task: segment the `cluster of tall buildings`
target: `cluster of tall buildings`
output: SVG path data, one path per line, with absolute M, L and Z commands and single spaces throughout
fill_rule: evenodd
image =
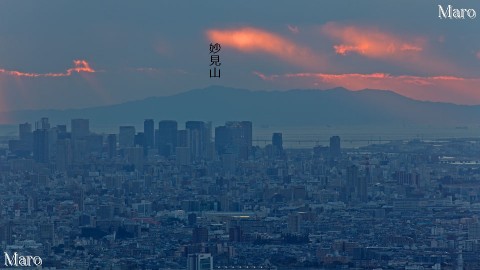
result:
M 10 140 L 9 145 L 11 152 L 20 157 L 28 157 L 32 155 L 35 162 L 40 163 L 54 163 L 58 170 L 66 170 L 70 165 L 84 161 L 92 154 L 111 159 L 121 157 L 132 161 L 132 164 L 141 167 L 143 158 L 150 155 L 159 155 L 165 158 L 175 158 L 180 165 L 187 165 L 193 162 L 213 160 L 217 157 L 221 159 L 247 160 L 252 152 L 252 123 L 248 121 L 229 121 L 213 130 L 211 122 L 195 121 L 187 121 L 183 129 L 179 128 L 177 121 L 171 120 L 158 121 L 157 128 L 153 119 L 145 119 L 143 131 L 137 131 L 135 126 L 120 126 L 117 134 L 97 134 L 90 131 L 89 119 L 72 119 L 69 132 L 66 125 L 51 126 L 48 118 L 43 118 L 35 124 L 35 129 L 28 123 L 19 124 L 19 140 Z

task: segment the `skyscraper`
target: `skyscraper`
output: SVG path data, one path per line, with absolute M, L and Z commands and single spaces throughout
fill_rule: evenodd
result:
M 46 129 L 38 129 L 33 132 L 33 157 L 36 162 L 43 163 L 47 163 L 49 160 L 49 137 L 48 130 Z
M 129 147 L 124 149 L 125 158 L 127 163 L 134 166 L 136 171 L 142 172 L 143 171 L 144 157 L 144 152 L 143 147 Z
M 189 130 L 178 130 L 177 135 L 177 147 L 190 147 L 189 134 Z
M 92 133 L 85 138 L 85 139 L 87 146 L 87 148 L 88 152 L 93 153 L 91 152 L 101 153 L 103 149 L 103 141 L 104 137 L 101 135 L 93 133 Z
M 231 141 L 230 138 L 230 134 L 229 129 L 225 126 L 219 126 L 215 128 L 215 149 L 219 155 L 225 154 L 228 150 L 229 145 Z
M 273 151 L 275 156 L 282 156 L 283 154 L 283 138 L 282 133 L 273 133 L 272 137 L 272 141 Z
M 283 138 L 282 133 L 273 133 L 272 138 L 272 145 L 277 148 L 281 150 L 283 150 Z
M 71 136 L 73 140 L 79 139 L 83 139 L 86 137 L 90 134 L 89 125 L 89 120 L 87 119 L 72 119 L 71 122 Z
M 241 121 L 240 123 L 242 127 L 243 131 L 243 137 L 247 146 L 247 147 L 251 148 L 252 147 L 253 131 L 252 122 L 250 121 Z
M 221 155 L 228 153 L 236 155 L 236 157 L 242 160 L 248 159 L 251 150 L 252 144 L 252 126 L 251 122 L 247 121 L 237 122 L 239 121 L 230 121 L 226 122 L 225 126 L 220 126 L 215 128 L 215 149 L 218 154 Z
M 347 199 L 350 200 L 355 197 L 356 197 L 356 192 L 359 180 L 358 173 L 358 168 L 356 165 L 352 165 L 347 167 L 346 172 L 346 191 Z
M 50 128 L 47 130 L 48 134 L 48 143 L 49 151 L 48 149 L 49 155 L 49 160 L 53 160 L 55 158 L 56 146 L 56 142 L 58 138 L 58 132 L 56 127 L 52 127 L 54 128 Z
M 116 156 L 117 138 L 116 134 L 109 134 L 107 137 L 107 144 L 108 152 L 108 156 L 110 159 Z
M 158 129 L 158 142 L 157 144 L 160 155 L 167 157 L 173 154 L 177 145 L 177 131 L 178 129 L 177 122 L 172 120 L 164 120 L 159 122 Z
M 56 169 L 59 171 L 66 171 L 71 164 L 72 164 L 73 158 L 72 147 L 70 139 L 61 139 L 56 142 L 56 155 L 55 159 L 56 163 Z
M 22 141 L 26 141 L 31 139 L 32 133 L 32 125 L 28 123 L 22 123 L 24 124 L 19 124 L 19 139 Z
M 21 146 L 24 151 L 28 152 L 32 151 L 33 147 L 33 140 L 32 125 L 29 123 L 24 123 L 19 125 L 19 138 Z
M 37 122 L 36 125 L 36 129 L 43 129 L 47 130 L 50 129 L 50 125 L 49 120 L 47 117 L 42 117 L 44 118 L 41 118 L 40 122 Z
M 120 126 L 119 129 L 119 139 L 118 137 L 119 143 L 119 147 L 121 148 L 132 147 L 134 146 L 135 134 L 135 127 L 133 126 Z
M 139 132 L 135 135 L 134 140 L 134 146 L 138 147 L 137 146 L 142 148 L 143 150 L 144 156 L 147 156 L 148 154 L 148 149 L 149 149 L 147 145 L 145 133 L 143 132 Z
M 62 125 L 58 125 L 56 126 L 57 134 L 57 139 L 71 139 L 71 134 L 67 132 L 67 126 L 63 124 Z
M 331 137 L 330 138 L 330 154 L 332 158 L 336 158 L 340 157 L 341 153 L 340 137 L 338 136 L 333 136 Z
M 201 121 L 187 121 L 186 124 L 186 129 L 189 130 L 189 136 L 191 156 L 193 160 L 198 160 L 206 157 L 206 151 L 210 138 L 207 127 L 206 128 L 205 122 Z
M 138 132 L 134 137 L 134 146 L 146 147 L 146 145 L 145 134 L 142 132 Z
M 155 144 L 155 133 L 154 120 L 152 119 L 146 119 L 144 122 L 144 129 L 145 143 L 145 147 L 150 149 L 154 148 Z

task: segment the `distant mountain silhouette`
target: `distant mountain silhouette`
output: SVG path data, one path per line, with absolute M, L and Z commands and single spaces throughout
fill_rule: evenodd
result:
M 455 126 L 474 124 L 478 124 L 480 119 L 480 106 L 471 106 L 413 100 L 390 91 L 380 90 L 373 90 L 351 91 L 341 88 L 326 90 L 253 91 L 223 87 L 213 86 L 203 89 L 197 89 L 175 95 L 162 97 L 154 97 L 110 106 L 65 110 L 16 111 L 6 113 L 10 122 L 15 123 L 27 121 L 32 122 L 44 116 L 50 118 L 53 123 L 70 123 L 71 118 L 87 118 L 95 125 L 118 125 L 127 123 L 141 125 L 146 118 L 152 118 L 156 120 L 172 119 L 182 122 L 188 120 L 202 120 L 220 123 L 229 120 L 251 120 L 256 125 L 296 126 L 333 125 L 406 125 Z

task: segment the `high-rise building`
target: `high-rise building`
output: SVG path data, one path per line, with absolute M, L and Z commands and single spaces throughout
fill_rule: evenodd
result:
M 221 155 L 227 152 L 228 151 L 228 147 L 230 143 L 230 134 L 229 129 L 225 126 L 219 126 L 215 128 L 215 148 L 218 154 Z
M 187 264 L 187 270 L 213 270 L 213 258 L 210 253 L 198 253 L 194 254 L 190 254 L 188 255 Z
M 56 126 L 57 134 L 57 139 L 71 139 L 71 134 L 67 132 L 67 126 L 65 125 L 58 125 Z
M 275 157 L 283 156 L 283 138 L 282 133 L 273 133 L 272 137 L 272 141 L 273 153 Z
M 352 165 L 347 167 L 346 174 L 346 186 L 347 196 L 349 200 L 353 200 L 359 202 L 367 202 L 368 198 L 367 193 L 367 176 L 365 175 L 360 176 L 358 166 Z
M 177 145 L 177 140 L 178 126 L 176 121 L 170 120 L 164 120 L 159 122 L 158 129 L 158 143 L 157 143 L 159 154 L 163 156 L 168 157 L 173 154 Z
M 44 118 L 41 118 L 40 122 L 37 122 L 36 125 L 36 129 L 43 129 L 47 130 L 50 129 L 50 125 L 49 120 L 47 117 L 42 117 Z
M 32 125 L 28 123 L 22 123 L 24 124 L 19 124 L 19 138 L 22 142 L 23 141 L 31 140 L 32 136 Z
M 142 132 L 138 132 L 134 137 L 134 146 L 146 147 L 146 145 L 145 134 Z
M 144 129 L 145 143 L 145 147 L 150 149 L 154 148 L 155 144 L 155 127 L 154 120 L 152 119 L 146 119 L 144 122 Z
M 71 122 L 71 136 L 73 140 L 86 138 L 90 133 L 89 126 L 89 119 L 72 119 Z
M 72 163 L 73 159 L 73 155 L 71 142 L 70 139 L 61 139 L 56 141 L 56 155 L 55 159 L 56 163 L 56 169 L 59 171 L 66 171 Z
M 97 153 L 101 153 L 103 149 L 103 136 L 99 134 L 96 134 L 92 133 L 85 138 L 87 144 L 87 148 L 88 152 L 92 153 L 93 152 Z
M 273 133 L 272 138 L 272 145 L 277 148 L 281 150 L 283 150 L 283 138 L 282 133 Z
M 134 146 L 143 148 L 144 157 L 148 155 L 148 151 L 149 147 L 147 146 L 146 137 L 145 133 L 143 132 L 139 132 L 135 135 L 134 140 Z
M 81 162 L 85 162 L 87 158 L 88 154 L 87 143 L 86 139 L 75 139 L 77 140 L 72 140 L 73 158 L 74 163 Z
M 135 134 L 135 127 L 133 126 L 120 126 L 119 129 L 119 138 L 118 136 L 119 146 L 121 148 L 132 147 L 134 146 Z
M 61 133 L 67 133 L 67 126 L 64 124 L 60 124 L 62 125 L 57 125 L 56 128 L 57 128 L 57 132 L 60 134 Z
M 251 122 L 247 121 L 237 122 L 239 121 L 229 121 L 224 126 L 220 126 L 215 128 L 215 149 L 218 154 L 221 155 L 229 153 L 230 154 L 235 154 L 237 158 L 243 160 L 248 159 L 251 150 L 252 144 L 252 126 Z
M 346 194 L 348 199 L 353 199 L 351 198 L 355 196 L 355 192 L 358 188 L 357 187 L 359 179 L 358 174 L 358 168 L 356 165 L 352 165 L 347 167 L 346 172 Z
M 136 171 L 142 172 L 143 171 L 144 157 L 144 151 L 143 147 L 129 147 L 124 149 L 125 156 L 127 164 L 133 165 L 134 166 Z
M 38 129 L 33 132 L 33 157 L 36 162 L 43 163 L 47 163 L 49 160 L 49 134 L 47 129 Z
M 28 153 L 33 150 L 33 140 L 32 125 L 28 123 L 24 123 L 19 125 L 19 139 L 21 150 L 26 152 L 27 153 Z
M 339 136 L 334 136 L 330 137 L 330 154 L 332 158 L 336 158 L 340 157 L 341 153 L 341 149 L 340 138 Z
M 206 153 L 207 145 L 209 144 L 211 135 L 209 134 L 209 130 L 207 127 L 205 122 L 201 121 L 186 121 L 186 129 L 189 130 L 189 136 L 191 156 L 193 160 L 198 160 L 202 159 L 206 157 Z
M 110 159 L 116 156 L 117 141 L 117 137 L 116 134 L 109 134 L 107 137 L 107 144 L 108 152 L 108 156 Z
M 51 160 L 55 158 L 56 144 L 56 142 L 58 138 L 58 132 L 56 127 L 54 127 L 47 130 L 48 131 L 49 151 L 49 160 Z
M 180 147 L 190 147 L 189 134 L 189 130 L 178 130 L 177 135 L 177 146 Z
M 248 147 L 252 148 L 253 131 L 252 122 L 250 121 L 241 121 L 240 123 L 242 127 L 243 131 L 243 137 Z

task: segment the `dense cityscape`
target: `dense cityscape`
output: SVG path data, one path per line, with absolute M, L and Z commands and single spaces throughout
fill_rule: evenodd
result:
M 331 137 L 329 144 L 306 149 L 290 149 L 284 146 L 282 132 L 272 133 L 270 144 L 260 147 L 252 142 L 254 123 L 247 121 L 230 121 L 221 126 L 213 127 L 211 122 L 187 121 L 183 130 L 175 120 L 145 120 L 143 131 L 139 131 L 133 126 L 119 126 L 117 134 L 98 134 L 91 130 L 89 119 L 73 119 L 70 124 L 51 124 L 48 118 L 43 118 L 34 124 L 20 123 L 18 137 L 8 141 L 8 146 L 0 150 L 0 182 L 3 188 L 0 197 L 0 240 L 2 251 L 41 257 L 43 269 L 252 269 L 480 269 L 480 140 L 476 138 L 431 140 L 399 140 L 350 149 L 342 147 L 341 134 Z

